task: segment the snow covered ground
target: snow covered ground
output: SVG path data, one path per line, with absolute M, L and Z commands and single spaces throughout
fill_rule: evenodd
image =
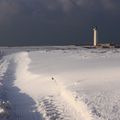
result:
M 3 108 L 0 106 L 0 116 L 1 120 L 5 119 L 12 120 L 120 120 L 120 64 L 120 49 L 88 49 L 76 47 L 65 47 L 50 47 L 14 48 L 1 48 L 0 73 L 0 100 L 6 103 Z M 4 118 L 1 112 L 4 109 Z M 7 103 L 7 107 L 5 106 Z

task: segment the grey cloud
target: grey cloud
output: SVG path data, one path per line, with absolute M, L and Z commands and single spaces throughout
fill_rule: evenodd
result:
M 120 1 L 116 0 L 0 0 L 0 39 L 4 39 L 3 43 L 4 42 L 7 41 L 8 43 L 8 40 L 10 44 L 15 43 L 19 43 L 18 40 L 23 43 L 26 44 L 30 42 L 34 43 L 63 43 L 61 44 L 67 43 L 71 43 L 75 42 L 77 43 L 81 43 L 81 39 L 83 44 L 85 41 L 89 41 L 93 38 L 92 37 L 91 29 L 93 25 L 97 25 L 100 30 L 100 34 L 104 31 L 104 35 L 100 35 L 101 37 L 100 39 L 104 40 L 107 39 L 112 39 L 115 37 L 111 34 L 115 34 L 116 40 L 120 39 L 119 35 L 120 27 L 120 16 L 119 14 L 120 10 L 119 5 L 120 7 Z
M 116 0 L 101 0 L 103 7 L 105 11 L 114 13 L 120 10 L 120 6 L 119 8 L 120 4 L 120 1 Z
M 14 1 L 10 0 L 9 1 L 7 0 L 1 0 L 0 3 L 0 22 L 2 22 L 2 23 L 6 21 L 9 21 L 11 17 L 12 18 L 14 15 L 18 14 L 19 10 L 19 6 L 18 8 L 19 4 L 17 3 L 13 0 Z
M 47 0 L 43 3 L 45 4 L 49 7 L 47 8 L 60 8 L 61 5 L 61 8 L 65 11 L 71 10 L 72 8 L 77 6 L 82 8 L 87 9 L 93 7 L 97 8 L 96 7 L 96 5 L 102 5 L 100 6 L 107 10 L 112 10 L 110 9 L 114 10 L 119 8 L 119 4 L 117 3 L 120 3 L 118 0 L 98 0 L 100 1 L 96 0 L 53 0 L 51 1 Z

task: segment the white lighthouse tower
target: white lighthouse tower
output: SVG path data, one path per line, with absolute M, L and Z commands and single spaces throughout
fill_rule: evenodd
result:
M 93 29 L 94 35 L 93 46 L 96 47 L 97 46 L 98 38 L 97 28 L 95 26 Z

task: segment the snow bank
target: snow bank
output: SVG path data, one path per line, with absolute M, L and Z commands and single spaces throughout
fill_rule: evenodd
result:
M 17 83 L 15 84 L 24 84 L 31 80 L 36 78 L 38 76 L 34 74 L 35 75 L 32 74 L 28 71 L 29 65 L 31 61 L 29 57 L 27 52 L 22 52 L 20 53 L 15 54 L 14 60 L 17 66 L 16 67 L 16 72 L 15 76 L 16 74 L 16 79 L 18 80 L 14 81 Z
M 65 102 L 69 109 L 70 109 L 70 113 L 73 115 L 76 120 L 80 120 L 78 119 L 85 120 L 92 120 L 92 115 L 86 104 L 79 98 L 80 97 L 75 94 L 77 93 L 72 93 L 72 91 L 67 90 L 64 85 L 60 85 L 59 83 L 58 88 L 60 91 L 60 95 L 62 99 L 62 102 Z
M 116 104 L 120 102 L 116 102 L 114 101 L 119 101 L 120 81 L 120 73 L 119 75 L 120 67 L 120 63 L 119 65 L 120 57 L 120 51 L 116 49 L 99 49 L 89 50 L 83 49 L 81 50 L 56 50 L 48 51 L 42 50 L 44 51 L 33 52 L 29 53 L 29 55 L 32 60 L 32 62 L 29 69 L 32 73 L 36 73 L 44 76 L 53 77 L 55 78 L 58 84 L 62 82 L 62 86 L 65 86 L 65 90 L 64 88 L 63 91 L 59 89 L 60 90 L 62 94 L 61 93 L 63 99 L 67 99 L 69 101 L 74 100 L 72 99 L 76 97 L 70 97 L 69 93 L 73 95 L 78 96 L 79 100 L 85 101 L 84 102 L 87 106 L 87 110 L 84 108 L 89 113 L 91 113 L 95 120 L 118 119 L 119 117 L 119 113 L 120 111 L 115 109 L 119 109 L 119 104 Z M 69 92 L 66 92 L 66 90 L 69 91 Z M 71 102 L 69 103 L 73 103 L 75 102 Z M 75 105 L 70 105 L 73 106 Z M 115 111 L 117 112 L 112 112 Z
M 28 71 L 29 67 L 29 65 L 31 61 L 27 52 L 21 52 L 16 54 L 15 53 L 14 60 L 16 64 L 16 74 L 15 72 L 16 78 L 15 85 L 21 88 L 21 92 L 23 90 L 24 93 L 25 91 L 24 90 L 28 88 L 26 87 L 33 87 L 28 85 L 31 85 L 31 81 L 32 83 L 36 81 L 34 80 L 36 80 L 38 76 L 34 74 L 32 74 L 32 73 Z M 29 89 L 32 91 L 31 89 L 33 88 Z
M 21 90 L 21 92 L 24 92 L 30 95 L 36 102 L 37 103 L 39 98 L 40 99 L 42 96 L 46 96 L 53 95 L 55 97 L 59 97 L 59 104 L 64 104 L 64 106 L 68 108 L 65 109 L 69 109 L 67 111 L 71 112 L 68 114 L 72 114 L 74 116 L 71 116 L 72 118 L 77 120 L 81 119 L 86 120 L 92 120 L 92 118 L 88 109 L 87 110 L 87 106 L 81 101 L 76 99 L 76 96 L 75 96 L 69 91 L 63 85 L 58 82 L 57 81 L 57 86 L 56 83 L 53 81 L 52 81 L 50 77 L 46 77 L 42 75 L 31 73 L 29 70 L 29 66 L 31 62 L 31 61 L 27 52 L 23 52 L 15 55 L 15 61 L 17 65 L 16 74 L 16 78 L 15 85 L 19 87 Z
M 119 88 L 120 80 L 120 73 L 119 75 L 120 67 L 119 63 L 120 59 L 120 51 L 115 49 L 116 50 L 96 50 L 98 49 L 92 50 L 81 49 L 73 50 L 44 50 L 46 49 L 35 52 L 23 52 L 17 53 L 12 56 L 16 64 L 16 71 L 15 75 L 16 79 L 14 85 L 18 87 L 21 91 L 21 92 L 26 94 L 32 97 L 36 103 L 36 108 L 37 106 L 39 112 L 42 113 L 45 119 L 51 120 L 52 118 L 60 120 L 60 119 L 79 120 L 101 120 L 114 119 L 119 120 L 120 116 L 119 99 L 120 101 L 120 86 Z M 8 65 L 5 62 L 4 66 Z M 4 69 L 3 71 L 3 72 L 7 69 Z

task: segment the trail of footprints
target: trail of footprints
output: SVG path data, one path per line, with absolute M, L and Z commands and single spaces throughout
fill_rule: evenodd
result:
M 58 103 L 58 99 L 57 101 L 53 96 L 50 96 L 42 98 L 41 99 L 39 102 L 39 105 L 41 113 L 43 114 L 43 118 L 45 118 L 45 120 L 70 120 L 70 115 L 68 115 L 68 113 L 64 106 L 65 105 L 62 105 L 59 101 Z

